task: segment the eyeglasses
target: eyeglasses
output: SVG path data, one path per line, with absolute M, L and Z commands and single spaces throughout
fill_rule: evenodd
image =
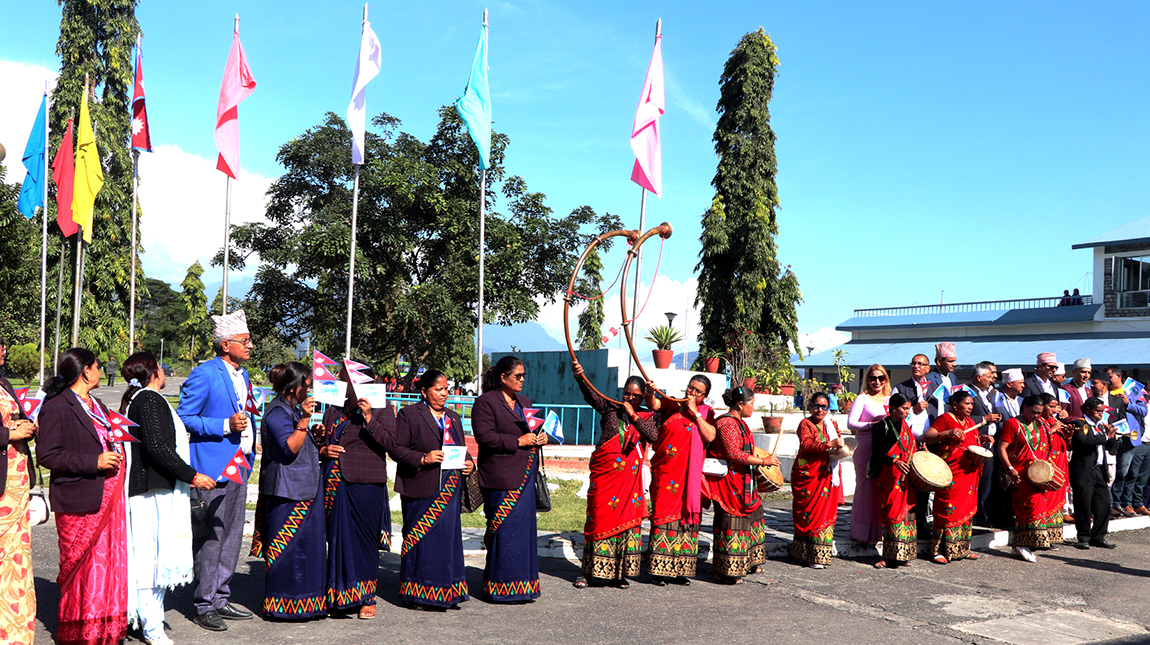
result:
M 250 347 L 254 347 L 254 342 L 249 338 L 247 339 L 229 339 L 223 342 L 235 343 Z
M 506 376 L 515 380 L 521 381 L 525 380 L 525 372 L 521 372 L 517 373 L 509 374 Z
M 929 366 L 929 362 L 919 361 L 911 361 L 910 366 L 914 367 L 925 366 Z
M 812 405 L 810 409 L 813 411 L 829 411 L 829 406 L 824 404 L 825 405 Z
M 693 387 L 688 387 L 685 392 L 686 394 L 691 395 L 700 395 L 704 394 L 704 391 Z

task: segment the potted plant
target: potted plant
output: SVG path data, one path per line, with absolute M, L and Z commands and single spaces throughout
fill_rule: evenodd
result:
M 757 381 L 756 372 L 751 367 L 746 367 L 744 370 L 743 386 L 756 391 Z
M 796 378 L 795 370 L 789 362 L 778 362 L 775 367 L 763 369 L 760 373 L 765 389 L 770 393 L 776 395 L 783 394 L 784 385 L 788 386 L 791 391 L 787 396 L 793 394 L 793 384 Z M 775 399 L 771 398 L 771 415 L 763 417 L 764 431 L 768 433 L 777 433 L 781 432 L 782 417 L 775 417 L 776 406 Z
M 667 325 L 650 328 L 645 339 L 655 344 L 655 348 L 652 352 L 656 369 L 668 369 L 673 359 L 673 345 L 682 340 L 681 336 L 678 331 Z
M 721 362 L 725 355 L 725 352 L 705 348 L 701 348 L 699 354 L 699 358 L 702 361 L 703 371 L 710 373 L 718 373 L 720 370 Z

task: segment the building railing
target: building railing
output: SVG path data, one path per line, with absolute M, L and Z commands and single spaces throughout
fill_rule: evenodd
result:
M 921 315 L 991 311 L 1004 311 L 1018 309 L 1035 309 L 1061 306 L 1088 305 L 1094 304 L 1092 295 L 1082 295 L 1075 297 L 1058 296 L 1054 297 L 968 302 L 883 308 L 855 309 L 854 317 L 914 316 Z

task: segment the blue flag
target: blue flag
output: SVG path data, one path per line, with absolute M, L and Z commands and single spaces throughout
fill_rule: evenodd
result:
M 555 442 L 559 444 L 564 444 L 564 438 L 562 424 L 559 416 L 553 411 L 548 411 L 543 428 L 545 433 Z
M 23 183 L 18 200 L 18 210 L 29 219 L 33 218 L 36 208 L 43 205 L 45 184 L 47 178 L 46 163 L 47 156 L 46 143 L 45 121 L 47 96 L 45 94 L 23 155 L 23 163 L 27 171 L 27 175 Z
M 491 130 L 492 115 L 488 76 L 487 54 L 488 28 L 485 18 L 478 44 L 469 80 L 464 93 L 456 102 L 457 111 L 465 123 L 473 140 L 478 148 L 481 168 L 487 170 L 490 166 Z

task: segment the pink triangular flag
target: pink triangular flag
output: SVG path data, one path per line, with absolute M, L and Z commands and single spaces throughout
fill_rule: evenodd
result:
M 665 112 L 663 72 L 663 65 L 661 53 L 661 35 L 657 35 L 653 52 L 634 120 L 630 144 L 636 158 L 632 175 L 632 180 L 661 197 L 661 150 L 659 119 Z
M 238 118 L 238 105 L 254 91 L 256 82 L 248 65 L 238 32 L 238 15 L 237 15 L 233 41 L 226 66 L 219 97 L 216 120 L 215 139 L 219 154 L 216 168 L 236 180 L 240 167 L 240 142 Z

